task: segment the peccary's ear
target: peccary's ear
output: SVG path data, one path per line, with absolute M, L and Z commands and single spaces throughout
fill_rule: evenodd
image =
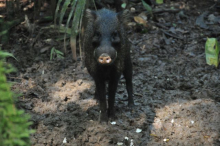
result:
M 117 15 L 119 21 L 125 24 L 127 24 L 129 22 L 130 14 L 128 10 L 123 10 L 125 11 L 118 12 Z
M 89 21 L 94 21 L 95 20 L 97 16 L 95 11 L 88 9 L 86 11 L 86 17 L 87 17 Z

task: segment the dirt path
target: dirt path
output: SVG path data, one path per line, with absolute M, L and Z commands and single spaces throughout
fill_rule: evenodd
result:
M 123 77 L 121 78 L 116 97 L 116 124 L 111 121 L 107 124 L 103 124 L 98 123 L 99 115 L 99 106 L 93 98 L 95 89 L 93 81 L 80 61 L 73 63 L 69 54 L 65 60 L 49 61 L 50 51 L 46 47 L 51 46 L 45 40 L 52 37 L 53 34 L 44 34 L 36 44 L 34 49 L 30 50 L 25 41 L 20 41 L 27 38 L 22 37 L 21 32 L 14 32 L 11 41 L 12 46 L 8 46 L 14 53 L 14 54 L 21 62 L 10 61 L 18 68 L 19 72 L 9 77 L 14 83 L 12 90 L 22 92 L 17 103 L 18 107 L 23 109 L 32 116 L 31 120 L 33 124 L 32 128 L 36 130 L 36 133 L 32 135 L 31 140 L 34 146 L 113 146 L 122 144 L 129 146 L 147 146 L 145 145 L 154 146 L 166 145 L 175 146 L 220 146 L 220 95 L 219 91 L 220 87 L 220 73 L 218 68 L 206 65 L 204 51 L 205 37 L 220 37 L 218 36 L 212 36 L 213 30 L 211 29 L 203 29 L 195 24 L 196 18 L 209 7 L 213 6 L 214 2 L 188 3 L 175 1 L 173 5 L 184 6 L 186 10 L 186 18 L 178 17 L 178 13 L 171 13 L 165 12 L 157 15 L 159 22 L 169 30 L 156 27 L 144 34 L 132 30 L 128 36 L 132 46 L 132 56 L 134 72 L 133 76 L 135 107 L 131 110 L 127 108 L 127 94 L 125 88 L 125 81 Z M 216 24 L 208 24 L 214 29 L 219 30 L 219 22 Z M 219 17 L 220 13 L 211 11 L 207 17 L 212 14 Z M 62 45 L 53 41 L 53 45 L 62 47 Z M 65 138 L 67 143 L 63 144 Z M 177 37 L 172 37 L 170 34 Z

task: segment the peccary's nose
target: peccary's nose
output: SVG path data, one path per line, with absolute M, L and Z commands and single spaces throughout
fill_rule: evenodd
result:
M 111 58 L 108 54 L 104 53 L 103 54 L 102 53 L 98 59 L 99 63 L 103 64 L 107 64 L 111 63 L 112 59 Z

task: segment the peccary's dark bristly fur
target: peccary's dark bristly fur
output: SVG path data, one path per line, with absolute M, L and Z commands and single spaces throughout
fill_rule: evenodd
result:
M 134 105 L 132 94 L 133 93 L 132 88 L 132 66 L 130 54 L 130 46 L 124 28 L 124 24 L 127 19 L 127 15 L 124 13 L 117 13 L 113 11 L 106 9 L 102 9 L 96 12 L 89 10 L 86 11 L 87 23 L 86 28 L 84 34 L 83 43 L 83 47 L 85 55 L 85 66 L 87 67 L 88 71 L 93 78 L 95 82 L 96 86 L 96 91 L 95 96 L 100 102 L 101 117 L 100 121 L 107 121 L 108 117 L 114 116 L 114 107 L 115 95 L 117 88 L 118 82 L 122 73 L 126 80 L 126 85 L 128 93 L 128 103 L 130 106 Z M 100 54 L 107 54 L 111 59 L 111 63 L 104 65 L 97 61 L 97 58 L 100 57 Z M 106 113 L 107 109 L 105 93 L 106 93 L 105 88 L 105 82 L 107 81 L 109 85 L 108 92 L 108 113 Z
M 85 54 L 85 64 L 88 70 L 92 71 L 91 72 L 95 71 L 97 67 L 97 63 L 94 59 L 93 55 L 90 54 L 93 54 L 95 48 L 92 45 L 92 37 L 93 37 L 96 30 L 99 29 L 100 29 L 100 31 L 109 31 L 117 30 L 120 32 L 121 46 L 120 53 L 117 54 L 121 55 L 117 58 L 122 58 L 116 62 L 118 70 L 121 71 L 123 70 L 124 59 L 129 56 L 130 58 L 130 46 L 127 40 L 126 34 L 124 28 L 124 24 L 123 19 L 124 21 L 123 15 L 124 17 L 123 13 L 118 14 L 114 12 L 107 9 L 103 9 L 101 10 L 96 12 L 89 10 L 87 10 L 87 16 L 88 20 L 86 28 L 84 35 L 84 39 L 83 46 Z M 96 24 L 98 23 L 99 25 Z

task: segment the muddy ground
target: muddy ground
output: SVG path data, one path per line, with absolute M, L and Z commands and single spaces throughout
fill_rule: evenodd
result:
M 71 53 L 69 49 L 67 57 L 63 60 L 59 59 L 50 60 L 50 50 L 53 46 L 62 51 L 63 46 L 63 42 L 56 41 L 54 38 L 57 34 L 53 32 L 45 32 L 36 40 L 33 48 L 30 47 L 34 39 L 29 35 L 27 31 L 20 26 L 16 27 L 11 35 L 10 44 L 5 46 L 5 50 L 10 50 L 19 61 L 15 61 L 11 58 L 7 59 L 18 69 L 18 72 L 8 76 L 9 80 L 14 83 L 13 87 L 13 91 L 22 93 L 17 102 L 18 108 L 23 109 L 31 115 L 32 127 L 36 132 L 31 136 L 32 146 L 114 146 L 122 144 L 128 146 L 151 146 L 160 146 L 164 145 L 175 146 L 220 146 L 220 67 L 217 68 L 206 64 L 204 49 L 205 43 L 207 37 L 216 37 L 219 41 L 220 24 L 220 11 L 216 7 L 214 0 L 206 1 L 182 1 L 172 1 L 161 6 L 169 8 L 173 7 L 184 11 L 184 16 L 177 12 L 163 12 L 155 14 L 158 22 L 149 19 L 150 29 L 143 26 L 133 26 L 128 29 L 128 38 L 132 45 L 133 78 L 135 106 L 132 110 L 127 107 L 127 94 L 125 88 L 125 81 L 123 77 L 121 78 L 117 92 L 116 99 L 116 120 L 107 122 L 107 124 L 98 122 L 99 116 L 99 107 L 97 102 L 93 99 L 95 89 L 94 82 L 83 65 L 82 61 L 73 62 L 71 59 Z M 205 11 L 209 11 L 201 25 L 196 25 L 196 20 Z M 135 16 L 144 11 L 142 4 L 138 4 L 134 6 L 138 12 L 132 14 Z M 37 36 L 40 25 L 34 35 Z

